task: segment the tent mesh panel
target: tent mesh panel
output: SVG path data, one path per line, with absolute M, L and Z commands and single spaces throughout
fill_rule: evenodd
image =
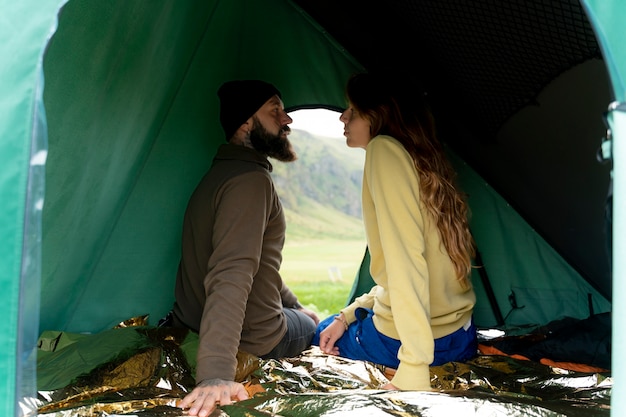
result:
M 337 39 L 342 40 L 352 54 L 370 69 L 378 65 L 393 67 L 398 60 L 415 62 L 415 74 L 423 72 L 425 67 L 434 68 L 426 81 L 432 93 L 445 94 L 446 100 L 456 100 L 465 107 L 481 127 L 493 134 L 516 111 L 533 100 L 543 87 L 562 72 L 589 59 L 602 57 L 592 28 L 578 0 L 557 1 L 551 0 L 445 0 L 409 0 L 384 2 L 378 5 L 351 0 L 340 6 L 344 10 L 354 8 L 351 14 L 337 13 L 337 2 L 322 0 L 297 0 L 299 4 L 323 24 Z M 353 21 L 347 23 L 346 16 L 352 16 Z

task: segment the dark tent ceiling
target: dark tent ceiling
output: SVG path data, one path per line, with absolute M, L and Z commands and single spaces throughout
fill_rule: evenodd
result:
M 411 0 L 378 2 L 317 0 L 294 0 L 368 70 L 397 71 L 423 85 L 431 99 L 441 126 L 446 125 L 442 138 L 512 204 L 518 211 L 547 241 L 603 294 L 610 299 L 611 287 L 604 211 L 611 167 L 596 161 L 595 155 L 603 134 L 602 113 L 611 100 L 607 76 L 595 35 L 578 0 L 476 0 Z M 572 70 L 582 66 L 577 75 L 567 78 L 554 88 L 561 90 L 560 99 L 542 102 L 540 96 L 549 85 Z M 543 115 L 526 115 L 516 124 L 506 127 L 511 118 L 528 106 L 541 109 Z M 518 137 L 513 133 L 522 127 L 530 133 Z
M 409 74 L 414 73 L 419 83 L 424 83 L 430 94 L 453 100 L 466 111 L 467 118 L 480 128 L 485 138 L 492 136 L 510 115 L 533 100 L 545 85 L 564 71 L 589 59 L 602 57 L 594 33 L 578 1 L 531 0 L 493 1 L 446 0 L 367 2 L 352 0 L 338 2 L 329 0 L 295 0 L 356 58 L 368 69 L 394 69 Z

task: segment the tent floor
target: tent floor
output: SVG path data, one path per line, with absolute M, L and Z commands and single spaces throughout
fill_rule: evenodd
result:
M 502 355 L 480 355 L 465 363 L 452 362 L 431 368 L 432 392 L 394 392 L 377 389 L 388 380 L 384 371 L 369 363 L 325 355 L 315 346 L 298 357 L 281 360 L 263 360 L 240 352 L 237 379 L 243 382 L 251 398 L 214 411 L 213 416 L 364 416 L 412 415 L 421 416 L 442 416 L 457 415 L 488 416 L 503 415 L 609 416 L 612 380 L 608 373 L 571 371 Z M 176 405 L 193 385 L 194 358 L 197 347 L 197 335 L 180 329 L 139 326 L 117 328 L 93 335 L 81 335 L 58 332 L 45 332 L 40 339 L 40 350 L 38 358 L 38 398 L 25 399 L 21 407 L 32 415 L 59 416 L 109 416 L 113 415 L 176 416 L 186 415 Z

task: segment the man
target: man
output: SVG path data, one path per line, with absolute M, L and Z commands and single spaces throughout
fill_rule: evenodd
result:
M 233 399 L 242 400 L 248 397 L 243 385 L 234 381 L 237 364 L 236 356 L 238 349 L 264 358 L 295 357 L 309 346 L 319 320 L 315 313 L 302 307 L 295 296 L 283 281 L 279 273 L 286 227 L 284 213 L 270 174 L 272 167 L 267 157 L 287 162 L 294 161 L 296 156 L 287 137 L 292 120 L 285 112 L 280 92 L 272 85 L 259 80 L 238 80 L 224 83 L 218 91 L 220 102 L 220 120 L 228 143 L 220 146 L 210 169 L 191 196 L 184 218 L 182 241 L 182 255 L 176 279 L 176 300 L 173 311 L 173 325 L 188 328 L 199 333 L 196 376 L 197 386 L 179 403 L 182 408 L 190 407 L 189 415 L 207 416 L 218 404 L 230 404 Z

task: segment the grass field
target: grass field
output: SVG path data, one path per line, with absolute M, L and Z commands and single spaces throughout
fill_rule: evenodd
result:
M 340 309 L 345 306 L 357 272 L 360 266 L 366 246 L 364 240 L 301 240 L 292 242 L 288 239 L 283 252 L 283 263 L 281 269 L 281 274 L 286 283 L 298 297 L 301 303 L 317 313 L 321 319 L 335 313 Z

